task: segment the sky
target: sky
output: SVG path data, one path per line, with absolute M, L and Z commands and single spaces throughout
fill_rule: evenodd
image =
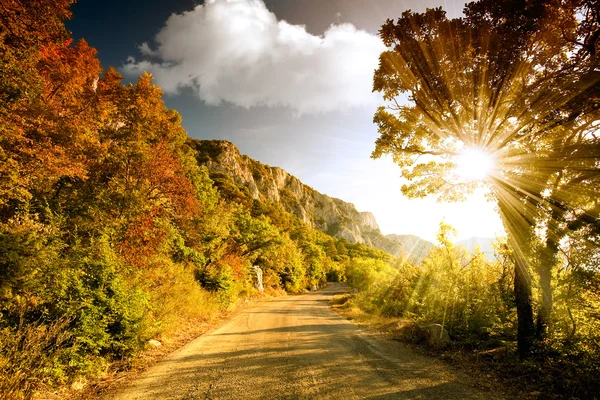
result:
M 503 231 L 493 203 L 485 201 L 483 193 L 477 193 L 464 203 L 438 203 L 435 199 L 411 200 L 402 196 L 400 170 L 387 158 L 374 160 L 370 158 L 378 132 L 372 121 L 377 106 L 383 104 L 381 97 L 372 92 L 372 76 L 383 46 L 377 35 L 378 28 L 388 18 L 398 18 L 404 10 L 423 11 L 428 7 L 442 6 L 452 18 L 461 14 L 464 1 L 439 0 L 209 0 L 202 2 L 191 0 L 81 0 L 72 7 L 74 18 L 66 23 L 76 39 L 85 38 L 90 45 L 96 48 L 103 67 L 114 66 L 131 82 L 144 71 L 151 72 L 164 92 L 166 105 L 180 113 L 189 136 L 200 139 L 222 139 L 231 141 L 245 154 L 265 164 L 281 167 L 318 191 L 354 204 L 359 211 L 373 212 L 383 233 L 412 234 L 434 241 L 441 220 L 452 225 L 458 230 L 457 241 L 474 236 L 494 237 Z

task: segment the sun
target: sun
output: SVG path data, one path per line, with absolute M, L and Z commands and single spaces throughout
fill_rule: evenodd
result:
M 468 181 L 481 181 L 486 179 L 489 175 L 494 165 L 493 157 L 488 153 L 479 149 L 469 148 L 461 152 L 456 159 L 456 173 L 461 180 Z

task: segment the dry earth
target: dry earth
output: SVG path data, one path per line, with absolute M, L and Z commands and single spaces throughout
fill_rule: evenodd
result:
M 117 393 L 106 398 L 115 400 L 134 399 L 496 399 L 500 395 L 479 390 L 470 385 L 471 379 L 453 370 L 442 362 L 416 353 L 407 346 L 361 329 L 331 310 L 329 303 L 333 295 L 344 290 L 338 283 L 321 290 L 303 295 L 286 297 L 258 304 L 241 312 L 221 327 L 200 337 L 172 354 L 154 366 Z

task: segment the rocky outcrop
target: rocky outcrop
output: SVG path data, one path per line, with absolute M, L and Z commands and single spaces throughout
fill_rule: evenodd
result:
M 352 243 L 360 243 L 384 250 L 397 256 L 404 256 L 414 262 L 422 258 L 424 254 L 414 251 L 413 241 L 407 244 L 400 235 L 393 238 L 385 237 L 380 231 L 374 215 L 369 212 L 358 212 L 354 205 L 318 192 L 281 168 L 268 166 L 241 154 L 235 145 L 228 141 L 216 140 L 199 140 L 191 139 L 189 144 L 197 153 L 197 160 L 208 167 L 211 174 L 224 174 L 230 177 L 236 185 L 244 190 L 255 200 L 281 203 L 288 212 L 295 215 L 306 223 L 337 238 L 344 239 Z
M 253 269 L 255 273 L 255 288 L 259 291 L 257 292 L 262 293 L 264 292 L 263 279 L 263 272 L 261 268 L 260 267 L 255 265 L 254 267 L 253 265 Z

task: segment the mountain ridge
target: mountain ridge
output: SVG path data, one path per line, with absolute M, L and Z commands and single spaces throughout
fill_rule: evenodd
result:
M 330 235 L 339 239 L 344 239 L 351 243 L 359 243 L 383 250 L 396 256 L 405 258 L 413 263 L 417 263 L 428 254 L 433 244 L 414 235 L 382 235 L 374 215 L 367 211 L 359 212 L 354 204 L 323 194 L 305 184 L 282 168 L 269 166 L 240 153 L 239 149 L 231 142 L 223 140 L 206 140 L 190 139 L 189 146 L 196 151 L 196 158 L 200 164 L 206 166 L 214 180 L 219 181 L 228 176 L 243 196 L 248 196 L 259 202 L 279 202 L 285 210 L 296 216 L 305 223 Z

